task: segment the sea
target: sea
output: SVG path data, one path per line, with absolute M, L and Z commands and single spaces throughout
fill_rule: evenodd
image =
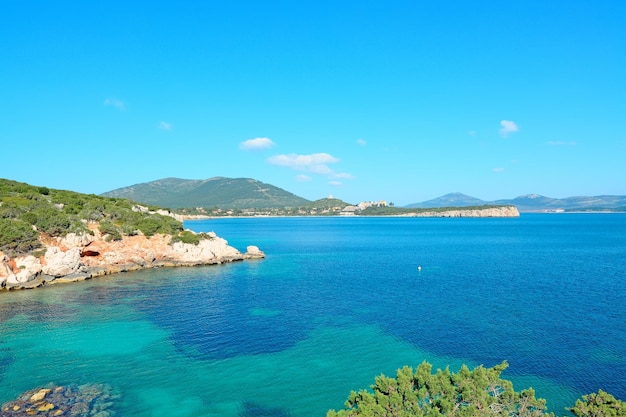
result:
M 352 390 L 368 389 L 377 375 L 395 376 L 396 369 L 429 361 L 435 368 L 458 370 L 462 364 L 490 367 L 507 360 L 509 366 L 501 376 L 512 381 L 516 391 L 531 387 L 559 417 L 582 395 L 602 389 L 626 401 L 626 214 L 523 214 L 518 218 L 443 218 L 363 217 L 226 218 L 189 221 L 184 226 L 198 232 L 214 231 L 241 251 L 254 244 L 266 253 L 265 259 L 202 267 L 145 270 L 32 290 L 0 293 L 0 404 L 15 399 L 25 391 L 49 384 L 109 384 L 118 394 L 111 409 L 115 416 L 174 416 L 299 417 L 324 416 L 329 409 L 340 409 Z

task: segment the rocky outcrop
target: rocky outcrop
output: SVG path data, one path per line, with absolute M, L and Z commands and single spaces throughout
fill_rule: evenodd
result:
M 108 385 L 100 384 L 87 384 L 82 386 L 72 385 L 61 386 L 51 385 L 31 390 L 24 393 L 16 400 L 3 404 L 0 409 L 2 416 L 25 417 L 35 416 L 46 417 L 69 416 L 102 417 L 112 417 L 117 414 L 112 410 L 115 403 L 121 396 Z
M 31 255 L 14 258 L 10 258 L 0 252 L 0 289 L 14 289 L 33 288 L 46 284 L 79 281 L 103 275 L 148 268 L 172 266 L 191 266 L 217 264 L 265 257 L 264 253 L 255 246 L 249 246 L 246 253 L 242 253 L 233 247 L 229 246 L 227 241 L 211 233 L 207 234 L 208 238 L 200 240 L 197 245 L 180 242 L 170 243 L 171 235 L 155 235 L 149 238 L 142 235 L 126 236 L 117 241 L 108 241 L 107 236 L 102 236 L 95 227 L 92 235 L 88 234 L 81 235 L 69 234 L 63 238 L 41 238 L 46 247 L 44 255 L 37 257 Z
M 416 213 L 411 213 L 405 215 L 409 217 L 444 217 L 448 218 L 457 217 L 477 217 L 481 218 L 492 217 L 518 217 L 520 216 L 519 212 L 515 206 L 504 206 L 500 207 L 492 207 L 481 209 L 465 209 L 461 208 L 457 209 L 441 211 L 427 211 Z

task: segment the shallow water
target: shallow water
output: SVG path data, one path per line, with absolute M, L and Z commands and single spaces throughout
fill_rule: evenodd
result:
M 48 383 L 110 383 L 122 396 L 116 407 L 119 416 L 322 416 L 330 408 L 340 408 L 351 390 L 368 387 L 379 373 L 393 374 L 397 368 L 428 360 L 437 367 L 457 369 L 462 364 L 492 366 L 506 359 L 510 365 L 503 376 L 513 381 L 517 390 L 532 386 L 558 415 L 580 395 L 602 389 L 626 400 L 626 214 L 527 215 L 512 219 L 305 218 L 222 219 L 188 222 L 186 226 L 198 231 L 214 231 L 240 250 L 253 243 L 266 252 L 267 259 L 209 267 L 143 271 L 30 291 L 0 294 L 0 403 L 11 400 L 24 391 Z

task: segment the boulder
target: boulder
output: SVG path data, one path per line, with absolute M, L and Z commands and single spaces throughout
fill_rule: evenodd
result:
M 249 259 L 251 259 L 264 258 L 265 256 L 264 252 L 263 252 L 256 246 L 248 246 L 246 250 L 245 257 Z
M 80 260 L 81 248 L 76 247 L 64 252 L 56 246 L 50 246 L 45 255 L 45 259 L 46 263 L 43 267 L 43 273 L 52 276 L 59 277 L 71 274 L 77 272 L 80 266 Z
M 88 234 L 83 234 L 69 233 L 63 238 L 59 240 L 61 244 L 68 248 L 74 248 L 78 247 L 82 248 L 87 246 L 96 240 L 95 236 Z
M 20 271 L 8 275 L 6 283 L 12 285 L 23 283 L 33 280 L 42 270 L 40 259 L 30 255 L 15 258 L 14 260 L 16 268 Z

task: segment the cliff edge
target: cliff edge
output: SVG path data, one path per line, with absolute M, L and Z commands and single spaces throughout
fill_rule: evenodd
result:
M 63 237 L 52 237 L 42 234 L 40 239 L 44 246 L 40 255 L 30 254 L 11 257 L 0 251 L 0 289 L 7 290 L 36 288 L 43 285 L 79 281 L 99 276 L 134 270 L 174 266 L 192 266 L 218 264 L 265 257 L 264 253 L 255 246 L 249 246 L 244 254 L 228 244 L 226 240 L 217 236 L 213 232 L 202 234 L 203 238 L 196 244 L 179 242 L 171 243 L 172 235 L 157 234 L 147 237 L 143 235 L 125 236 L 118 240 L 109 240 L 94 226 L 91 235 L 87 233 L 81 234 L 70 233 Z

